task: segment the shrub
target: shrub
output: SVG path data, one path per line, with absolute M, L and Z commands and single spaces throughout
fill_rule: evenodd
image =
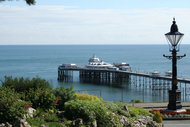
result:
M 65 127 L 70 127 L 72 123 L 72 121 L 70 120 L 66 121 L 63 123 L 67 126 Z
M 45 115 L 45 111 L 43 109 L 39 108 L 38 109 L 37 107 L 36 112 L 34 112 L 33 116 L 36 117 L 44 117 Z
M 49 127 L 62 127 L 64 126 L 60 123 L 54 122 L 48 122 L 47 125 Z
M 66 103 L 67 101 L 76 99 L 76 97 L 75 93 L 73 89 L 73 87 L 69 88 L 59 87 L 60 88 L 56 88 L 55 93 L 56 98 L 57 96 L 56 100 L 57 104 L 57 108 L 60 110 L 63 110 L 64 108 L 65 101 Z
M 26 120 L 29 124 L 30 125 L 33 127 L 38 127 L 43 124 L 45 124 L 44 120 L 43 120 L 39 118 L 27 118 Z
M 5 80 L 2 82 L 2 86 L 10 87 L 15 89 L 16 92 L 27 92 L 32 88 L 34 90 L 38 89 L 39 88 L 44 89 L 51 88 L 51 85 L 45 80 L 38 77 L 34 78 L 33 77 L 31 81 L 29 78 L 25 78 L 25 80 L 23 77 L 19 78 L 14 78 L 5 76 Z
M 113 112 L 116 112 L 121 109 L 119 107 L 117 104 L 107 101 L 103 101 L 104 106 L 109 110 Z
M 102 101 L 102 98 L 100 98 L 96 96 L 90 95 L 86 93 L 81 93 L 83 94 L 77 93 L 76 92 L 77 99 L 82 100 L 96 101 Z
M 26 96 L 26 100 L 31 101 L 31 102 L 33 106 L 33 108 L 40 108 L 44 110 L 54 109 L 56 105 L 56 98 L 51 89 L 44 89 L 38 88 L 38 89 L 34 91 L 33 89 L 30 89 L 29 92 Z
M 121 126 L 119 120 L 119 116 L 115 113 L 113 113 L 106 109 L 103 104 L 99 104 L 96 102 L 97 103 L 93 102 L 95 103 L 94 107 L 94 111 L 96 115 L 97 125 L 99 127 L 119 127 Z
M 65 115 L 67 119 L 74 120 L 78 118 L 82 118 L 87 125 L 91 124 L 95 119 L 97 122 L 98 127 L 103 127 L 108 126 L 110 127 L 115 126 L 119 126 L 119 120 L 117 115 L 114 115 L 106 109 L 106 108 L 101 102 L 97 101 L 79 100 L 72 100 L 70 101 L 65 103 Z
M 15 91 L 10 88 L 6 87 L 0 87 L 0 123 L 7 122 L 13 123 L 14 122 L 18 119 L 23 118 L 24 114 L 26 114 L 26 109 L 29 108 L 29 103 L 21 100 L 20 99 L 17 93 L 15 93 Z
M 134 103 L 141 103 L 143 102 L 139 99 L 133 100 L 133 99 L 129 102 Z
M 107 101 L 103 101 L 104 106 L 109 110 L 114 113 L 116 113 L 120 115 L 122 115 L 128 117 L 129 115 L 129 113 L 124 110 L 124 104 L 120 105 L 112 102 Z
M 94 105 L 89 101 L 79 100 L 73 100 L 71 101 L 70 101 L 66 103 L 65 104 L 65 114 L 66 118 L 71 119 L 69 120 L 74 120 L 78 118 L 82 118 L 85 122 L 92 122 L 94 121 L 96 117 L 95 116 L 95 112 L 92 110 Z
M 154 111 L 153 114 L 154 114 L 153 119 L 155 121 L 158 123 L 162 123 L 163 119 L 162 118 L 162 114 L 158 111 Z
M 44 119 L 45 121 L 50 122 L 58 122 L 59 120 L 57 116 L 55 115 L 57 114 L 49 114 L 45 116 Z
M 148 110 L 143 109 L 134 107 L 128 106 L 130 115 L 133 117 L 137 117 L 138 115 L 142 115 L 149 116 L 150 114 L 148 111 Z

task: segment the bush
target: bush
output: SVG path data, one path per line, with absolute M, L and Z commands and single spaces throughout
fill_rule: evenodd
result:
M 43 124 L 45 124 L 45 121 L 39 118 L 27 118 L 26 120 L 29 124 L 30 125 L 33 127 L 38 127 Z
M 33 116 L 36 117 L 40 117 L 41 118 L 45 116 L 45 111 L 43 109 L 39 108 L 38 109 L 37 107 L 36 112 L 34 112 Z
M 17 93 L 15 93 L 15 91 L 10 88 L 6 87 L 0 87 L 0 123 L 7 122 L 12 123 L 16 121 L 18 119 L 23 118 L 24 114 L 26 114 L 26 109 L 29 108 L 30 103 L 20 100 L 20 99 Z
M 148 111 L 148 110 L 143 109 L 134 107 L 128 106 L 130 115 L 133 117 L 137 117 L 139 115 L 149 116 L 150 114 Z
M 25 78 L 25 80 L 23 77 L 19 78 L 14 78 L 5 76 L 5 80 L 2 82 L 2 86 L 9 87 L 15 89 L 15 91 L 20 93 L 21 92 L 27 92 L 32 88 L 34 90 L 38 89 L 39 88 L 44 89 L 51 88 L 51 85 L 45 80 L 38 77 L 34 78 L 33 77 L 31 81 L 29 78 Z
M 36 90 L 30 89 L 28 94 L 26 96 L 26 100 L 31 101 L 31 102 L 33 106 L 33 108 L 40 108 L 44 110 L 54 109 L 56 105 L 56 98 L 51 89 L 43 89 L 39 88 Z
M 120 110 L 119 106 L 117 104 L 107 101 L 103 101 L 104 106 L 109 110 L 115 113 L 119 110 Z
M 129 113 L 125 111 L 124 106 L 124 104 L 122 104 L 122 106 L 118 104 L 111 102 L 107 101 L 103 101 L 104 106 L 109 110 L 114 113 L 116 113 L 120 115 L 122 115 L 128 117 L 129 115 Z
M 78 118 L 82 118 L 86 124 L 90 125 L 95 119 L 97 122 L 98 127 L 102 127 L 109 126 L 109 127 L 116 126 L 120 126 L 119 119 L 117 115 L 116 114 L 114 115 L 110 112 L 106 108 L 101 102 L 97 101 L 79 100 L 71 100 L 73 101 L 66 102 L 65 105 L 65 114 L 66 118 L 70 120 L 74 120 Z
M 134 103 L 141 103 L 143 102 L 139 99 L 133 100 L 133 99 L 129 102 Z
M 59 120 L 57 116 L 55 115 L 57 114 L 49 114 L 45 116 L 44 119 L 46 122 L 58 122 Z
M 77 99 L 82 100 L 96 101 L 102 101 L 102 98 L 100 98 L 96 96 L 90 95 L 86 93 L 81 93 L 83 94 L 77 93 L 76 92 Z
M 64 106 L 65 102 L 76 99 L 75 90 L 74 92 L 73 87 L 69 88 L 59 87 L 60 88 L 56 88 L 55 93 L 56 98 L 57 96 L 56 100 L 57 104 L 57 108 L 60 110 L 64 110 Z
M 94 107 L 94 111 L 96 115 L 97 125 L 99 127 L 120 127 L 121 125 L 119 120 L 119 116 L 115 113 L 111 112 L 105 108 L 105 106 L 103 104 L 95 103 Z
M 65 127 L 68 127 L 72 126 L 72 121 L 70 120 L 66 121 L 63 123 L 67 126 Z
M 84 100 L 71 100 L 73 101 L 66 102 L 65 105 L 65 114 L 66 118 L 71 119 L 69 120 L 74 120 L 78 118 L 82 118 L 84 121 L 85 122 L 92 122 L 94 121 L 96 117 L 95 116 L 95 112 L 92 110 L 94 110 L 93 108 L 94 104 L 92 104 L 92 102 Z
M 49 127 L 66 127 L 61 124 L 62 123 L 52 122 L 48 122 L 47 125 Z
M 154 111 L 153 114 L 154 114 L 153 119 L 155 121 L 158 123 L 162 123 L 163 119 L 162 118 L 162 114 L 158 111 Z

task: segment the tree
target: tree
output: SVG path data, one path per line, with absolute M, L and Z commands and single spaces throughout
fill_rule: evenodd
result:
M 28 5 L 34 5 L 35 4 L 35 0 L 25 0 Z M 8 0 L 0 0 L 0 2 L 6 1 Z M 11 1 L 13 0 L 9 0 L 7 1 Z

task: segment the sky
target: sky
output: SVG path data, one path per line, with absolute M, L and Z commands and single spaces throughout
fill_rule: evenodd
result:
M 24 0 L 14 0 L 12 1 L 0 2 L 0 45 L 10 45 L 51 44 L 167 44 L 164 34 L 170 31 L 170 27 L 172 23 L 173 17 L 175 17 L 180 32 L 185 34 L 181 44 L 190 44 L 189 39 L 190 41 L 190 0 L 124 0 L 36 0 L 36 5 L 32 6 L 26 5 Z

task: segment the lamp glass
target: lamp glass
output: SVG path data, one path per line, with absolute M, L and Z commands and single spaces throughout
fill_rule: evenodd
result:
M 167 39 L 170 43 L 172 46 L 177 46 L 178 44 L 181 40 L 184 35 L 185 34 L 165 34 L 165 35 Z

